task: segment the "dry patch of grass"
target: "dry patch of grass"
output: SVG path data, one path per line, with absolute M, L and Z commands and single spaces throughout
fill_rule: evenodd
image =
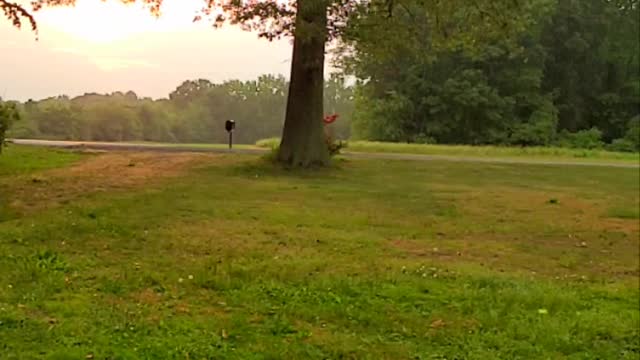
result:
M 181 176 L 191 169 L 216 161 L 219 156 L 209 154 L 187 153 L 123 153 L 108 153 L 92 156 L 70 167 L 43 171 L 27 176 L 20 176 L 9 182 L 9 200 L 12 208 L 23 214 L 54 207 L 93 193 L 134 189 L 156 184 L 166 179 Z
M 609 199 L 601 198 L 594 200 L 582 198 L 576 194 L 513 188 L 485 188 L 481 191 L 472 190 L 458 191 L 452 196 L 445 189 L 440 188 L 456 206 L 457 215 L 439 221 L 430 234 L 425 234 L 414 239 L 409 238 L 391 239 L 387 245 L 397 256 L 432 261 L 443 264 L 464 263 L 500 271 L 519 271 L 563 278 L 608 278 L 613 277 L 630 280 L 637 279 L 639 272 L 636 260 L 640 257 L 640 225 L 637 220 L 607 217 Z

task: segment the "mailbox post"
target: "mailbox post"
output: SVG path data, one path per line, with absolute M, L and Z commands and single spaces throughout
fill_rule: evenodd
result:
M 235 128 L 235 121 L 233 120 L 227 120 L 225 124 L 225 128 L 229 135 L 229 149 L 232 149 L 233 139 L 233 132 Z

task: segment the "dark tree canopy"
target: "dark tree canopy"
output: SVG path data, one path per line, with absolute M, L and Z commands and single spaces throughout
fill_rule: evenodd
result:
M 357 20 L 347 38 L 352 51 L 343 61 L 346 70 L 363 81 L 357 88 L 354 134 L 358 137 L 375 140 L 464 144 L 554 145 L 587 148 L 609 146 L 613 150 L 637 151 L 639 142 L 637 131 L 640 112 L 640 17 L 638 1 L 582 0 L 551 1 L 537 0 L 530 2 L 522 22 L 524 29 L 511 37 L 491 36 L 490 32 L 472 42 L 437 42 L 438 38 L 431 35 L 438 29 L 430 25 L 428 14 L 417 1 L 413 7 L 399 9 L 391 20 L 383 14 L 369 12 L 367 16 Z M 371 31 L 370 23 L 394 21 L 393 32 Z M 464 38 L 466 31 L 455 31 Z

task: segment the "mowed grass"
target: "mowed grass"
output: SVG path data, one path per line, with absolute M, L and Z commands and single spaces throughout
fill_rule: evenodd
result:
M 42 151 L 41 149 L 24 147 L 17 147 L 11 146 L 3 149 L 3 153 L 0 156 L 0 222 L 12 215 L 12 210 L 9 206 L 8 190 L 4 190 L 9 187 L 8 181 L 13 177 L 24 176 L 34 172 L 66 166 L 71 164 L 81 159 L 79 154 L 68 152 Z M 32 179 L 32 181 L 37 181 L 37 179 Z
M 0 176 L 5 177 L 12 175 L 17 175 L 42 170 L 51 169 L 68 165 L 80 159 L 82 156 L 76 153 L 61 151 L 43 151 L 42 149 L 26 147 L 13 146 L 9 146 L 3 149 L 3 152 L 0 156 Z M 2 177 L 0 181 L 4 180 Z
M 204 155 L 150 154 L 82 155 L 29 149 L 30 154 L 62 169 L 18 171 L 19 163 L 5 159 L 0 194 L 8 199 L 14 215 L 0 223 L 0 359 L 588 359 L 637 359 L 640 353 L 639 335 L 638 234 L 639 173 L 637 169 L 475 164 L 442 162 L 341 161 L 332 169 L 307 172 L 285 171 L 250 156 Z M 163 165 L 182 155 L 178 172 Z
M 599 150 L 574 149 L 555 147 L 532 147 L 449 145 L 414 144 L 365 141 L 349 141 L 345 152 L 370 153 L 383 153 L 414 154 L 444 156 L 491 158 L 535 159 L 547 161 L 596 162 L 610 162 L 636 164 L 640 164 L 640 153 L 628 153 Z M 279 145 L 279 138 L 259 140 L 255 145 L 264 148 L 273 148 Z

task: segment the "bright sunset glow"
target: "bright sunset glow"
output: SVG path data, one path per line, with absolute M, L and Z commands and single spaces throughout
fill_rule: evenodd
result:
M 106 92 L 131 89 L 143 96 L 164 97 L 185 79 L 204 78 L 216 81 L 231 79 L 253 79 L 263 74 L 288 74 L 291 49 L 289 39 L 273 42 L 258 39 L 255 33 L 244 32 L 234 25 L 215 30 L 207 21 L 194 23 L 193 19 L 205 2 L 201 0 L 164 0 L 161 17 L 156 18 L 140 4 L 124 5 L 117 0 L 78 0 L 75 8 L 67 7 L 45 8 L 35 14 L 39 27 L 38 37 L 27 28 L 17 30 L 7 22 L 0 22 L 0 54 L 9 54 L 0 58 L 0 97 L 14 99 L 41 98 L 60 94 L 79 95 L 89 91 Z
M 140 4 L 125 5 L 117 1 L 105 2 L 98 0 L 79 0 L 74 8 L 48 8 L 37 14 L 38 21 L 45 25 L 61 31 L 71 36 L 96 44 L 105 44 L 120 40 L 124 40 L 138 34 L 150 32 L 168 32 L 196 26 L 192 21 L 202 2 L 198 0 L 167 0 L 163 7 L 164 13 L 159 19 L 153 16 Z

